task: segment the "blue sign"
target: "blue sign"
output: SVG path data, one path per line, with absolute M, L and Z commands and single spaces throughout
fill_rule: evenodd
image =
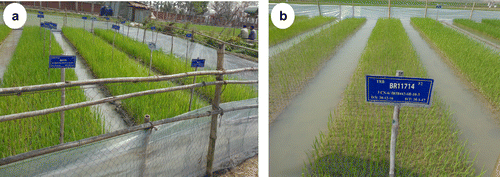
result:
M 112 25 L 112 28 L 116 30 L 119 30 L 120 28 L 120 26 L 116 25 Z
M 44 18 L 44 15 L 42 14 L 38 14 L 37 17 L 40 18 Z
M 192 37 L 192 34 L 186 34 L 187 39 L 188 38 Z
M 50 55 L 49 58 L 50 62 L 49 63 L 49 68 L 75 68 L 76 58 L 76 56 L 56 55 Z
M 57 29 L 57 25 L 56 23 L 46 22 L 42 22 L 44 23 L 40 23 L 40 26 L 44 28 L 53 29 Z
M 92 20 L 96 20 L 95 16 L 94 18 L 93 16 Z
M 106 19 L 107 20 L 109 20 L 108 16 Z
M 205 59 L 192 59 L 191 67 L 204 67 Z
M 154 26 L 150 28 L 152 29 L 150 30 L 155 30 L 157 28 Z
M 39 14 L 45 14 L 41 11 L 38 11 Z
M 125 24 L 126 21 L 122 21 L 121 24 Z
M 387 103 L 394 104 L 399 103 L 405 106 L 429 106 L 431 102 L 431 96 L 433 85 L 434 79 L 418 78 L 403 77 L 387 76 L 374 76 L 366 75 L 366 98 L 367 102 L 383 103 Z
M 148 44 L 148 48 L 151 50 L 156 50 L 156 44 L 151 42 Z
M 442 6 L 441 5 L 437 5 L 436 8 L 442 8 Z
M 87 17 L 82 17 L 82 19 L 87 20 Z

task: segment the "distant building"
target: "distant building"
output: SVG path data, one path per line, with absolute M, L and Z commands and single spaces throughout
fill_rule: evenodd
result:
M 150 18 L 152 7 L 149 6 L 137 1 L 113 1 L 111 2 L 106 2 L 105 5 L 110 6 L 113 11 L 113 17 L 120 17 L 125 19 L 128 21 L 136 22 L 141 23 L 145 21 L 146 19 Z

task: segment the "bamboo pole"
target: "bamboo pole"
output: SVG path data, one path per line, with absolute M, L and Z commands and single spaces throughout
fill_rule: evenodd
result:
M 170 80 L 176 79 L 193 76 L 206 75 L 215 75 L 224 74 L 222 75 L 232 74 L 249 71 L 258 71 L 258 68 L 242 68 L 230 70 L 220 71 L 202 71 L 181 73 L 170 75 L 157 76 L 143 77 L 126 77 L 110 78 L 96 79 L 77 81 L 70 81 L 29 86 L 14 87 L 6 88 L 0 88 L 0 94 L 20 94 L 24 92 L 29 92 L 47 90 L 56 89 L 66 87 L 71 87 L 87 85 L 106 84 L 112 83 L 139 82 L 154 82 Z
M 146 128 L 146 133 L 145 138 L 143 142 L 143 153 L 142 151 L 143 157 L 143 161 L 140 168 L 141 175 L 139 176 L 147 176 L 146 173 L 147 156 L 148 146 L 149 141 L 151 133 L 152 133 L 152 128 L 148 128 L 147 130 Z M 150 115 L 146 114 L 144 119 L 144 123 L 146 124 L 150 123 Z
M 32 117 L 42 115 L 80 108 L 83 107 L 95 105 L 124 99 L 135 97 L 168 92 L 182 90 L 212 85 L 223 84 L 256 84 L 259 82 L 256 80 L 249 80 L 245 81 L 233 80 L 228 80 L 224 81 L 219 81 L 191 84 L 166 88 L 156 89 L 126 94 L 108 97 L 92 101 L 89 101 L 78 103 L 62 106 L 40 110 L 33 111 L 13 114 L 8 115 L 0 116 L 0 122 L 4 122 L 7 121 L 20 119 L 28 117 Z
M 427 14 L 428 4 L 428 0 L 426 0 L 425 11 L 424 18 L 426 18 Z
M 210 140 L 208 148 L 207 160 L 206 175 L 208 176 L 212 176 L 213 157 L 214 157 L 215 148 L 217 136 L 217 127 L 218 115 L 216 114 L 217 115 L 212 115 L 211 122 Z M 219 104 L 222 86 L 222 84 L 217 84 L 215 90 L 213 102 L 212 107 L 212 111 L 219 110 L 220 110 Z M 217 70 L 223 70 L 224 54 L 225 49 L 225 45 L 220 43 L 219 50 L 217 50 Z M 223 80 L 223 75 L 219 75 L 215 78 L 217 82 L 222 82 Z
M 474 1 L 472 8 L 469 19 L 470 21 L 472 18 L 472 17 L 475 5 L 475 3 Z
M 388 18 L 391 18 L 391 2 L 392 1 L 388 0 Z
M 396 148 L 397 138 L 399 126 L 399 119 L 400 105 L 398 104 L 397 103 L 394 107 L 393 117 L 391 134 L 390 149 L 390 166 L 389 177 L 394 177 L 395 173 L 394 175 L 395 164 Z M 396 76 L 403 76 L 403 71 L 397 69 Z
M 57 145 L 40 149 L 35 150 L 20 154 L 15 155 L 0 159 L 0 166 L 16 162 L 30 158 L 35 157 L 46 154 L 63 150 L 85 145 L 88 144 L 119 136 L 125 134 L 137 131 L 142 130 L 156 126 L 165 124 L 175 122 L 197 118 L 204 117 L 216 114 L 220 114 L 223 110 L 217 110 L 215 111 L 209 111 L 201 113 L 188 115 L 182 115 L 171 118 L 167 118 L 150 123 L 146 124 L 147 123 L 143 124 L 112 132 L 80 140 Z M 254 104 L 256 105 L 251 105 L 225 109 L 224 112 L 229 112 L 241 110 L 246 109 L 251 109 L 258 108 L 258 105 Z
M 64 127 L 65 117 L 65 113 L 66 112 L 62 111 L 60 113 L 60 144 L 63 144 L 64 142 Z M 65 106 L 65 88 L 61 88 L 61 106 Z M 65 82 L 65 68 L 61 68 L 61 82 Z

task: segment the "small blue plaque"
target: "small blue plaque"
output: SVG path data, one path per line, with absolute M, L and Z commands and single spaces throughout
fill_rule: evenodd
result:
M 112 28 L 116 30 L 119 30 L 120 28 L 120 26 L 116 25 L 112 25 Z
M 50 62 L 49 63 L 49 68 L 75 68 L 76 58 L 76 56 L 58 55 L 50 55 L 49 58 Z
M 157 27 L 153 26 L 152 25 L 151 30 L 155 30 L 156 28 Z
M 87 20 L 87 17 L 82 17 L 82 19 Z
M 434 79 L 418 78 L 403 77 L 387 76 L 376 76 L 366 75 L 366 98 L 367 102 L 383 103 L 396 104 L 401 104 L 404 106 L 430 106 L 431 102 L 431 97 Z
M 205 59 L 192 59 L 191 67 L 204 67 Z
M 190 33 L 188 34 L 186 34 L 187 39 L 188 38 L 191 38 L 192 36 L 192 34 Z
M 44 15 L 42 14 L 38 14 L 37 17 L 40 18 L 44 18 Z

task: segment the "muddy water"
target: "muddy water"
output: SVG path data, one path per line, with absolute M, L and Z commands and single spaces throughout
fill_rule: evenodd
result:
M 329 116 L 334 110 L 337 104 L 340 102 L 342 93 L 345 89 L 354 71 L 362 52 L 366 45 L 369 36 L 376 23 L 376 20 L 368 20 L 365 25 L 342 46 L 330 60 L 325 63 L 323 67 L 316 76 L 291 103 L 276 120 L 270 128 L 270 141 L 269 146 L 270 160 L 269 164 L 270 176 L 299 176 L 304 165 L 307 160 L 306 152 L 309 152 L 314 141 L 319 132 L 326 130 Z
M 105 132 L 111 132 L 123 129 L 127 127 L 120 114 L 115 111 L 115 106 L 109 103 L 105 103 L 97 105 L 91 107 L 92 110 L 99 113 L 102 120 L 101 120 L 105 127 Z M 65 55 L 77 55 L 76 66 L 74 70 L 79 80 L 86 80 L 95 79 L 92 75 L 90 70 L 83 64 L 82 60 L 76 53 L 76 52 L 70 45 L 62 36 L 60 32 L 54 32 L 55 39 L 60 45 Z M 89 101 L 105 98 L 106 97 L 97 87 L 96 89 L 97 85 L 87 85 L 81 87 L 88 89 L 84 89 L 84 93 Z
M 446 26 L 450 27 L 455 30 L 463 34 L 464 34 L 472 39 L 481 43 L 485 44 L 485 46 L 489 48 L 498 51 L 496 52 L 500 51 L 500 46 L 498 43 L 499 41 L 476 32 L 472 32 L 454 25 L 453 22 L 453 20 L 441 20 L 440 22 Z
M 6 70 L 10 60 L 13 55 L 14 52 L 22 33 L 22 30 L 12 30 L 10 34 L 5 38 L 0 47 L 0 81 L 3 80 L 3 76 Z M 3 82 L 0 82 L 0 86 L 1 84 Z
M 488 107 L 486 101 L 458 77 L 454 73 L 442 60 L 438 54 L 423 40 L 419 34 L 410 24 L 408 20 L 403 20 L 402 23 L 416 50 L 424 66 L 427 70 L 429 77 L 435 80 L 435 84 L 434 88 L 453 114 L 452 116 L 462 133 L 458 138 L 463 142 L 468 141 L 467 147 L 471 152 L 471 160 L 477 152 L 476 162 L 474 166 L 476 172 L 480 172 L 481 168 L 484 167 L 487 176 L 491 174 L 497 158 L 500 154 L 500 123 Z

